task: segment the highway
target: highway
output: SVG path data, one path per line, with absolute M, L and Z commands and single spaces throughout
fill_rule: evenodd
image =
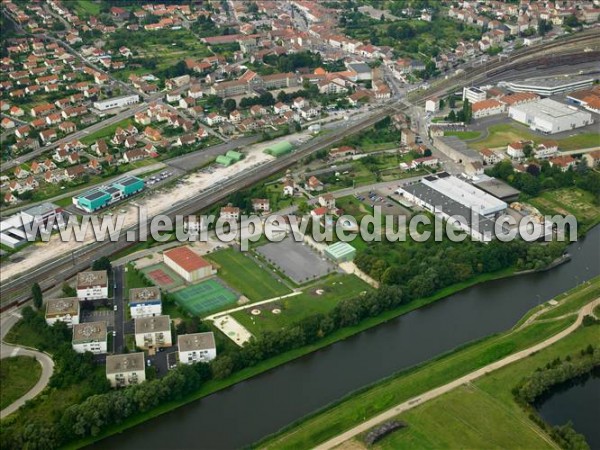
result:
M 300 147 L 292 154 L 282 157 L 271 163 L 259 166 L 226 181 L 219 183 L 186 202 L 170 207 L 166 214 L 170 216 L 195 213 L 225 198 L 232 193 L 258 182 L 265 178 L 289 167 L 311 153 L 326 147 L 349 135 L 369 127 L 382 118 L 395 112 L 407 110 L 410 106 L 400 100 L 397 106 L 384 105 L 372 115 L 357 122 L 347 124 L 341 129 L 316 139 Z M 28 287 L 37 280 L 44 290 L 60 283 L 79 271 L 87 268 L 92 261 L 102 256 L 107 256 L 134 244 L 125 240 L 125 232 L 118 242 L 102 242 L 91 244 L 70 254 L 49 262 L 25 275 L 2 283 L 2 309 L 29 299 Z M 461 80 L 461 84 L 467 84 L 481 77 L 486 77 L 492 73 L 494 77 L 499 77 L 504 72 L 512 71 L 522 63 L 521 58 L 516 57 L 510 62 L 503 61 L 501 70 L 494 64 L 471 71 Z M 435 92 L 425 91 L 416 93 L 414 100 L 418 101 L 454 88 L 451 84 L 442 88 L 436 87 Z M 598 37 L 598 31 L 593 29 L 594 33 L 583 36 L 575 36 L 572 40 L 582 43 Z M 579 50 L 569 58 L 584 55 L 587 59 L 597 57 L 596 52 L 584 53 Z M 529 58 L 536 53 L 526 52 L 524 57 Z M 546 61 L 550 64 L 556 65 L 556 61 Z M 547 46 L 557 46 L 554 41 Z M 560 45 L 565 46 L 566 41 L 562 41 Z M 533 63 L 540 64 L 536 58 Z M 535 50 L 540 51 L 540 45 Z

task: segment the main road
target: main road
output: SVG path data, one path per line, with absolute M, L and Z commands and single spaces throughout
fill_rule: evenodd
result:
M 437 388 L 433 389 L 399 404 L 380 414 L 325 442 L 316 447 L 316 450 L 328 450 L 338 446 L 362 433 L 411 409 L 463 385 L 471 382 L 485 375 L 530 356 L 552 345 L 566 337 L 579 328 L 585 315 L 593 314 L 594 308 L 600 304 L 600 297 L 583 306 L 578 312 L 576 321 L 566 329 L 540 343 L 483 367 Z

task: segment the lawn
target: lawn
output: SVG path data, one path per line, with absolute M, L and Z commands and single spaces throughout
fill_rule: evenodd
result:
M 207 255 L 207 258 L 218 265 L 218 276 L 233 288 L 252 301 L 259 301 L 287 294 L 291 291 L 259 265 L 247 254 L 230 249 L 226 249 Z
M 4 359 L 0 365 L 0 384 L 2 387 L 0 394 L 0 409 L 4 409 L 29 391 L 37 382 L 41 376 L 42 368 L 35 358 L 26 356 L 17 356 Z
M 147 287 L 151 287 L 152 285 L 151 283 L 147 282 L 141 277 L 139 271 L 131 264 L 126 265 L 125 278 L 125 284 L 124 289 L 125 295 L 128 299 L 129 289 Z
M 394 449 L 411 448 L 418 442 L 419 448 L 490 448 L 556 448 L 548 436 L 528 417 L 528 413 L 514 401 L 512 389 L 519 381 L 533 373 L 536 369 L 557 358 L 573 355 L 583 349 L 591 342 L 598 342 L 600 338 L 600 327 L 586 327 L 578 330 L 566 338 L 530 357 L 492 373 L 485 377 L 477 380 L 471 385 L 457 389 L 398 417 L 408 423 L 408 428 L 392 435 L 382 441 L 377 447 Z
M 448 131 L 444 133 L 444 136 L 455 136 L 463 140 L 473 140 L 479 138 L 481 135 L 481 133 L 477 131 Z
M 97 16 L 100 12 L 100 4 L 94 1 L 88 0 L 76 0 L 71 2 L 71 7 L 78 16 L 82 17 L 93 16 Z
M 600 221 L 600 206 L 596 205 L 594 200 L 594 195 L 590 192 L 577 188 L 572 187 L 542 192 L 540 196 L 527 201 L 537 208 L 544 214 L 554 214 L 566 215 L 571 214 L 576 217 L 579 225 L 585 228 Z
M 532 140 L 536 142 L 552 139 L 552 136 L 542 136 L 532 133 L 529 128 L 523 125 L 514 122 L 507 124 L 498 124 L 488 127 L 488 131 L 489 135 L 485 138 L 471 143 L 470 145 L 477 149 L 506 147 L 506 145 L 512 142 L 522 140 Z M 588 148 L 600 145 L 600 133 L 578 133 L 575 131 L 573 136 L 557 140 L 560 150 L 572 150 Z M 474 138 L 461 136 L 460 134 L 454 134 L 463 139 L 476 139 Z M 473 132 L 453 132 L 456 133 L 475 133 Z M 451 131 L 444 135 L 452 135 Z
M 442 385 L 497 360 L 542 341 L 563 329 L 573 322 L 574 317 L 548 322 L 538 322 L 518 331 L 508 332 L 488 337 L 477 342 L 471 343 L 423 364 L 399 373 L 372 386 L 351 395 L 317 413 L 298 422 L 271 437 L 260 442 L 260 448 L 310 448 L 391 407 L 438 386 Z M 588 327 L 569 337 L 569 341 L 577 335 L 577 342 L 592 342 L 590 333 L 599 333 L 600 327 Z M 504 387 L 510 396 L 510 390 L 520 378 L 512 376 L 496 385 Z M 465 442 L 460 448 L 481 448 L 481 445 Z M 451 433 L 450 427 L 443 426 L 441 430 L 435 430 L 430 433 Z M 566 339 L 549 348 L 552 349 L 569 345 Z M 547 353 L 548 349 L 537 354 L 535 359 Z M 577 293 L 584 288 L 578 287 L 569 293 Z M 544 361 L 551 360 L 554 356 L 546 356 Z M 402 430 L 389 438 L 401 435 Z M 580 346 L 570 346 L 578 350 Z M 534 359 L 529 357 L 524 363 Z M 491 375 L 481 380 L 489 380 Z M 445 444 L 444 448 L 453 447 Z
M 305 318 L 316 314 L 330 312 L 342 299 L 353 297 L 371 289 L 371 287 L 354 275 L 348 275 L 336 274 L 323 281 L 306 288 L 302 294 L 286 298 L 280 301 L 236 312 L 231 315 L 255 335 L 267 331 L 276 331 L 294 324 Z M 249 312 L 254 309 L 260 309 L 262 314 L 254 316 Z M 272 313 L 273 308 L 282 311 L 278 314 Z
M 89 145 L 95 143 L 98 139 L 107 138 L 112 138 L 116 129 L 119 127 L 124 128 L 133 123 L 133 121 L 130 117 L 123 120 L 99 130 L 81 139 L 82 144 Z

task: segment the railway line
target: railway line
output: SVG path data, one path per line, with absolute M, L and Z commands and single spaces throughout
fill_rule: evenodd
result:
M 535 67 L 569 63 L 578 60 L 587 61 L 599 58 L 600 52 L 596 51 L 583 53 L 579 50 L 574 51 L 580 44 L 592 41 L 597 45 L 600 30 L 594 29 L 582 33 L 567 40 L 557 40 L 545 45 L 524 49 L 507 60 L 492 61 L 479 68 L 474 68 L 467 74 L 468 78 L 444 80 L 430 90 L 418 92 L 411 98 L 412 102 L 422 102 L 431 97 L 439 95 L 455 88 L 457 84 L 464 84 L 479 81 L 483 78 L 489 81 L 507 72 Z M 410 106 L 401 100 L 395 105 L 387 105 L 375 114 L 364 120 L 316 141 L 306 144 L 293 153 L 243 173 L 225 183 L 217 184 L 193 198 L 180 204 L 172 206 L 165 214 L 171 217 L 195 213 L 225 198 L 232 193 L 244 188 L 291 166 L 306 156 L 339 140 L 346 135 L 353 134 L 371 126 L 380 119 L 392 113 L 408 109 Z M 74 251 L 69 254 L 48 262 L 24 275 L 7 280 L 0 287 L 1 298 L 0 310 L 4 310 L 27 301 L 30 296 L 29 288 L 34 282 L 38 282 L 43 290 L 58 286 L 78 272 L 88 267 L 93 260 L 119 252 L 135 244 L 137 240 L 126 240 L 132 231 L 137 235 L 140 228 L 136 225 L 123 232 L 118 240 L 93 243 Z M 545 52 L 560 47 L 563 51 L 556 55 L 531 60 L 527 59 L 541 51 Z

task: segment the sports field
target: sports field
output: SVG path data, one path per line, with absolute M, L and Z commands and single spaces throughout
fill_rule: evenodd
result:
M 229 249 L 226 249 L 207 255 L 207 259 L 214 262 L 219 265 L 218 271 L 219 277 L 223 280 L 230 286 L 252 301 L 258 301 L 280 296 L 290 293 L 290 290 L 283 284 L 276 279 L 265 269 L 259 266 L 256 261 L 246 254 Z
M 172 290 L 184 285 L 186 281 L 163 263 L 156 264 L 140 269 L 152 283 L 164 290 Z
M 232 292 L 214 280 L 208 280 L 185 288 L 173 293 L 177 303 L 183 308 L 194 315 L 204 315 L 210 312 L 217 311 L 235 303 L 238 297 Z

